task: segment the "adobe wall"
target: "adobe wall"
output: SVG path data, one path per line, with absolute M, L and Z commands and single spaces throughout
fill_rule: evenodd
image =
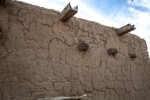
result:
M 18 2 L 7 1 L 5 8 L 0 7 L 0 25 L 3 31 L 3 37 L 0 41 L 0 100 L 35 100 L 39 98 L 55 96 L 73 96 L 77 95 L 88 94 L 88 100 L 150 100 L 150 63 L 145 40 L 142 39 L 132 34 L 128 34 L 121 36 L 116 35 L 115 28 L 104 26 L 97 23 L 88 21 L 81 19 L 73 18 L 65 23 L 59 21 L 57 17 L 59 12 L 38 7 Z M 84 52 L 79 51 L 77 47 L 80 41 L 84 41 L 90 45 L 88 51 Z M 108 55 L 107 50 L 110 48 L 116 48 L 119 52 L 114 56 Z M 134 53 L 138 56 L 134 60 L 129 57 L 128 53 Z

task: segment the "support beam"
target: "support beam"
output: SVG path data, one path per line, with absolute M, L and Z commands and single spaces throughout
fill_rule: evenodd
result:
M 1 27 L 0 28 L 0 39 L 2 39 L 3 35 L 3 33 Z
M 132 31 L 136 29 L 134 25 L 128 24 L 118 29 L 117 32 L 118 35 L 122 35 Z
M 62 11 L 59 16 L 59 19 L 64 22 L 66 22 L 78 12 L 78 6 L 77 6 L 73 8 L 71 6 L 69 2 L 67 5 Z
M 0 0 L 0 5 L 4 5 L 5 1 L 6 0 Z

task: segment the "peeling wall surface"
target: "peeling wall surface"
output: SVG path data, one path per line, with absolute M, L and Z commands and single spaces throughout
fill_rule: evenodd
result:
M 136 36 L 129 33 L 122 36 L 118 36 L 114 28 L 101 25 L 95 22 L 87 21 L 82 19 L 72 18 L 67 22 L 61 22 L 58 18 L 59 12 L 15 1 L 13 2 L 8 0 L 4 7 L 0 6 L 0 25 L 2 29 L 3 33 L 3 37 L 0 41 L 0 100 L 36 100 L 39 98 L 59 96 L 74 96 L 86 94 L 88 95 L 88 100 L 150 100 L 150 62 L 147 50 L 146 41 Z M 80 41 L 85 41 L 89 45 L 89 49 L 84 52 L 79 51 L 77 47 Z M 119 51 L 115 56 L 109 55 L 106 50 L 110 48 L 115 48 Z M 137 58 L 130 58 L 129 53 L 135 53 L 137 56 Z

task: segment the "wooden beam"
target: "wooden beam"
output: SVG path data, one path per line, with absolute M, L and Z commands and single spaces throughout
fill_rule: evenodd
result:
M 78 12 L 78 6 L 77 6 L 73 8 L 71 6 L 69 2 L 67 5 L 62 11 L 59 16 L 59 19 L 64 22 L 66 22 Z
M 37 99 L 38 100 L 76 100 L 87 99 L 87 94 L 85 94 L 81 96 L 77 96 L 67 97 L 62 96 L 60 97 L 51 97 L 47 98 Z
M 4 5 L 5 1 L 6 0 L 0 0 L 0 5 Z
M 122 35 L 132 31 L 136 29 L 134 25 L 128 24 L 118 29 L 117 32 L 118 35 Z

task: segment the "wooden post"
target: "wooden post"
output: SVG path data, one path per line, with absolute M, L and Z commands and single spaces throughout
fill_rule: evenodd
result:
M 5 1 L 6 0 L 0 0 L 0 5 L 4 5 Z
M 118 35 L 122 35 L 127 33 L 136 29 L 134 25 L 128 24 L 118 29 L 117 32 Z
M 69 2 L 67 5 L 62 11 L 59 16 L 59 19 L 64 22 L 66 22 L 78 12 L 78 6 L 77 6 L 73 8 L 71 6 Z

